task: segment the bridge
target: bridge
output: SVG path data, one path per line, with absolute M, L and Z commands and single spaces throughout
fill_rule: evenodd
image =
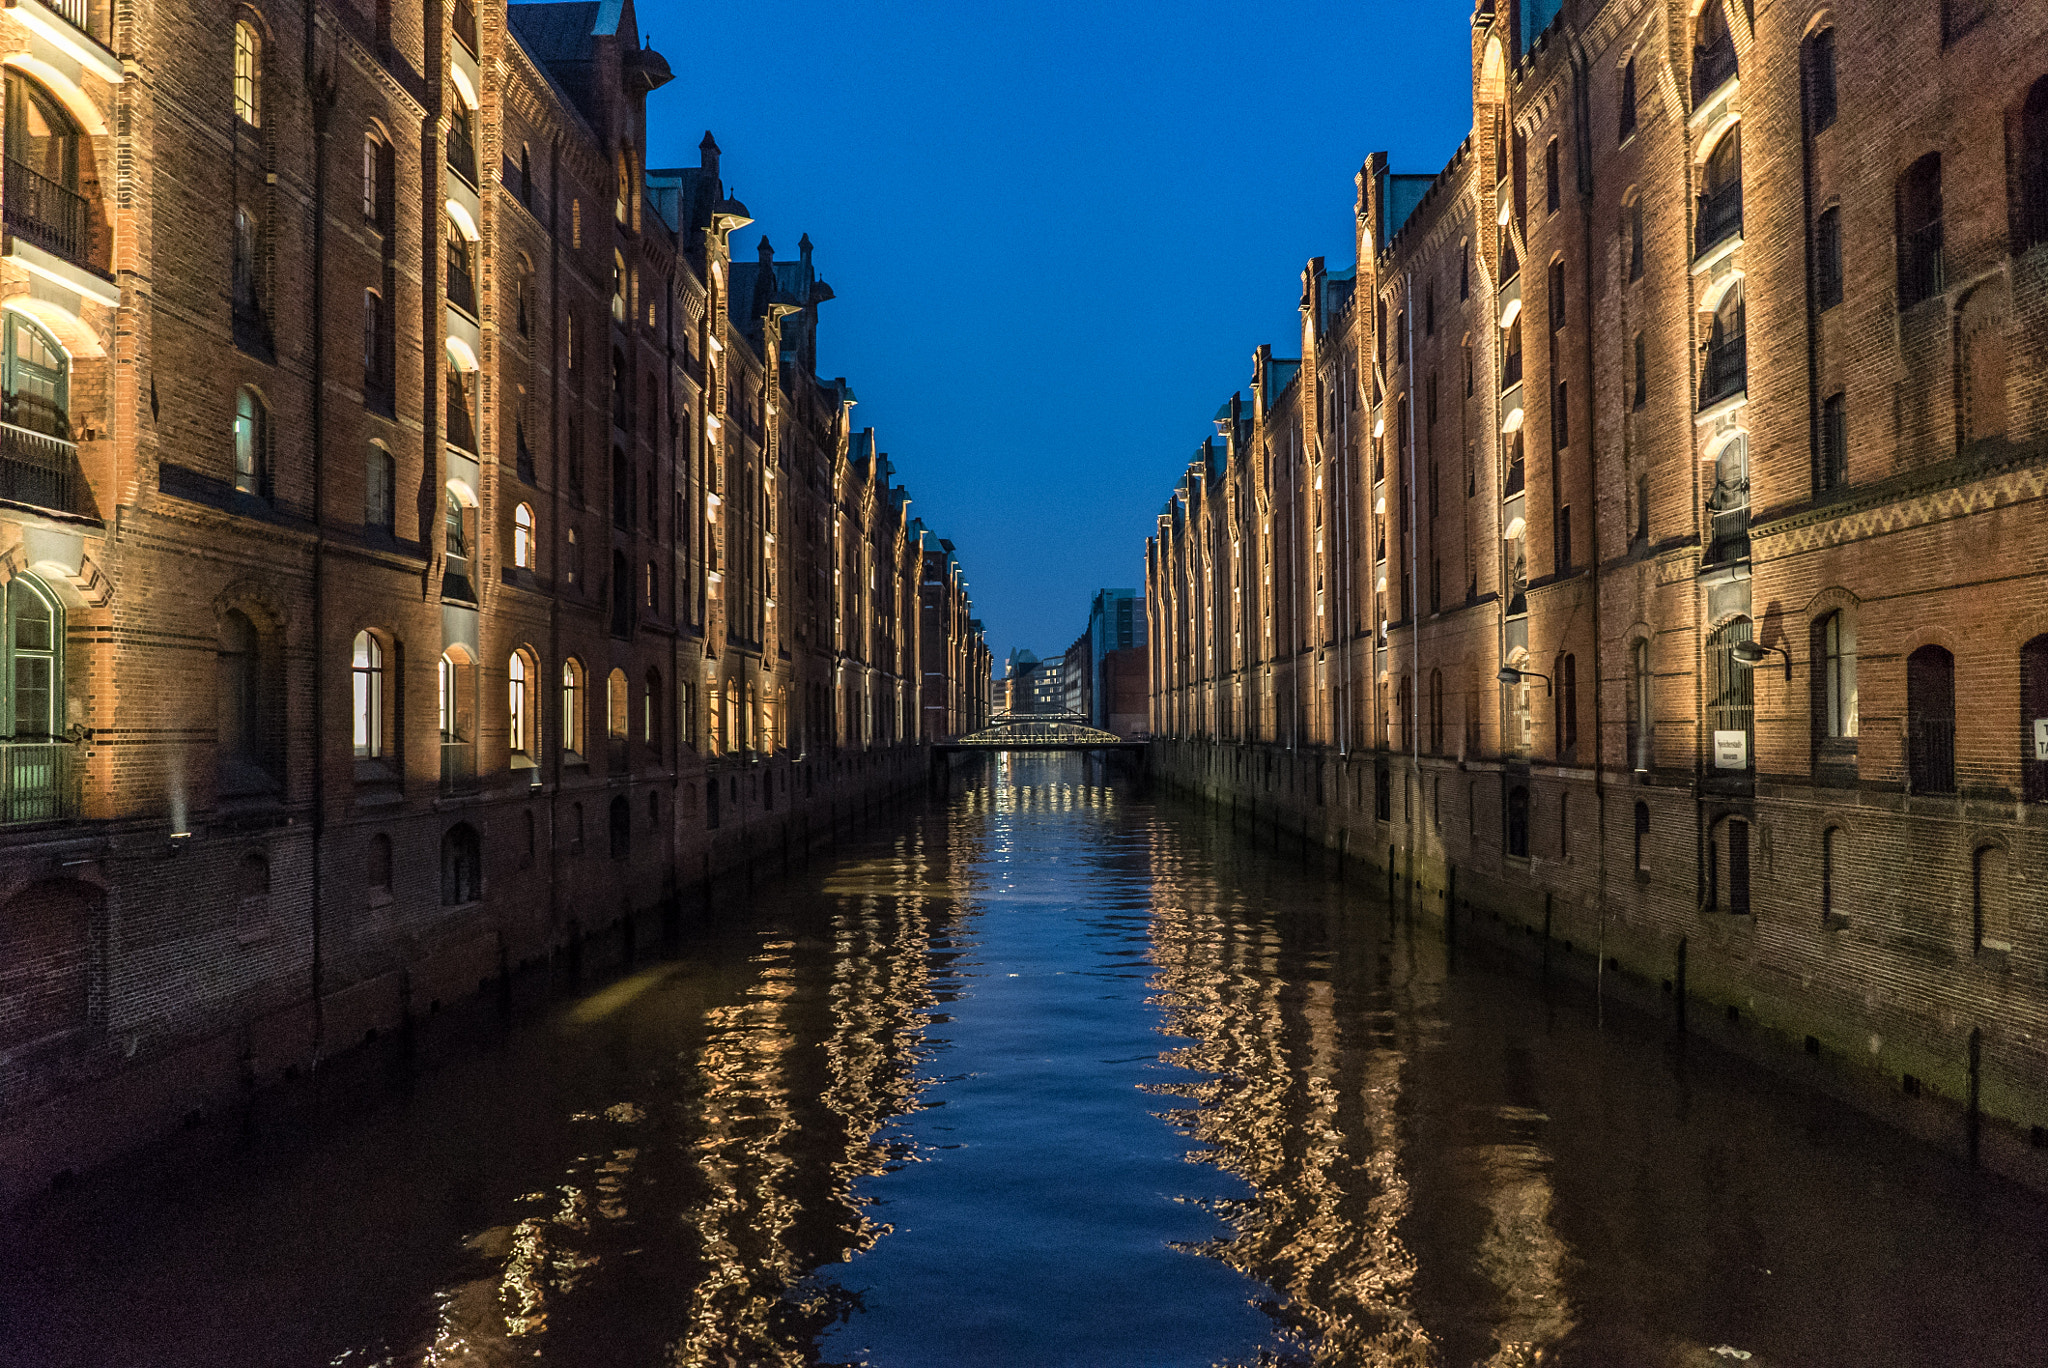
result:
M 999 711 L 990 717 L 988 727 L 932 746 L 937 755 L 985 752 L 1041 752 L 1088 751 L 1143 754 L 1145 742 L 1127 740 L 1113 733 L 1089 726 L 1085 714 L 1060 712 L 1015 713 Z

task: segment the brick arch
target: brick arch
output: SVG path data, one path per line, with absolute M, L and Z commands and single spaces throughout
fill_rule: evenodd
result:
M 1854 592 L 1840 586 L 1829 586 L 1819 590 L 1810 598 L 1802 610 L 1809 621 L 1816 621 L 1830 612 L 1840 610 L 1854 611 L 1861 608 L 1861 599 Z
M 1965 657 L 1962 639 L 1945 624 L 1923 622 L 1915 625 L 1899 640 L 1895 653 L 1903 669 L 1904 661 L 1923 646 L 1934 645 L 1944 648 L 1959 665 Z
M 229 584 L 215 599 L 212 606 L 216 624 L 224 624 L 227 612 L 231 610 L 241 611 L 262 633 L 283 633 L 291 626 L 291 621 L 273 590 L 261 581 L 250 576 Z

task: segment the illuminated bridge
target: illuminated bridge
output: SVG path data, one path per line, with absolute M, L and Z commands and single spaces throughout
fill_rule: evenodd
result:
M 983 752 L 1060 751 L 1089 751 L 1142 754 L 1146 743 L 1127 740 L 1118 735 L 1089 726 L 1084 714 L 1047 712 L 1029 713 L 998 712 L 991 716 L 988 727 L 933 746 L 935 753 L 942 755 Z

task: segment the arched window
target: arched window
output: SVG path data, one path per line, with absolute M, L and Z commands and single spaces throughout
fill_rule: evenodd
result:
M 1717 451 L 1707 509 L 1710 521 L 1710 539 L 1707 560 L 1711 565 L 1743 560 L 1749 553 L 1748 523 L 1750 492 L 1746 435 L 1738 433 L 1724 442 Z
M 0 420 L 11 426 L 66 441 L 70 440 L 69 405 L 70 358 L 53 335 L 28 316 L 8 309 L 4 315 L 4 378 L 0 378 L 0 393 L 4 393 L 4 412 L 0 412 Z M 41 490 L 41 482 L 11 468 L 0 483 L 10 497 L 47 493 L 50 497 L 32 497 L 22 500 L 48 507 L 62 494 L 58 489 Z
M 608 817 L 610 858 L 616 861 L 623 861 L 629 858 L 631 843 L 631 816 L 629 803 L 625 795 L 614 796 L 610 804 Z
M 1734 657 L 1735 644 L 1751 640 L 1752 624 L 1749 618 L 1738 618 L 1711 634 L 1706 643 L 1709 744 L 1716 769 L 1747 770 L 1753 766 L 1754 671 L 1739 664 Z
M 364 290 L 363 335 L 362 339 L 363 383 L 366 402 L 380 407 L 386 404 L 390 387 L 386 345 L 387 319 L 383 296 L 379 290 L 373 288 Z
M 1750 824 L 1742 817 L 1730 816 L 1722 819 L 1710 830 L 1708 845 L 1708 908 L 1736 915 L 1750 914 Z
M 1917 160 L 1898 178 L 1896 200 L 1899 306 L 1902 311 L 1943 293 L 1945 286 L 1943 251 L 1943 208 L 1941 155 L 1930 152 Z
M 658 751 L 661 745 L 662 691 L 661 678 L 658 671 L 650 669 L 645 679 L 643 699 L 643 740 L 649 747 Z
M 531 338 L 534 282 L 534 271 L 530 262 L 522 253 L 515 278 L 515 322 L 518 335 L 523 338 Z
M 622 325 L 628 322 L 628 309 L 625 261 L 622 252 L 614 249 L 611 286 L 612 290 L 611 309 L 614 320 Z M 623 213 L 623 199 L 620 207 Z
M 531 733 L 531 695 L 534 671 L 524 651 L 515 651 L 508 660 L 508 749 L 515 754 L 530 754 L 535 747 L 535 739 Z
M 1640 638 L 1631 645 L 1629 732 L 1628 743 L 1634 767 L 1638 772 L 1647 772 L 1651 767 L 1654 733 L 1650 641 Z
M 1521 382 L 1523 372 L 1523 351 L 1521 317 L 1519 312 L 1508 327 L 1504 349 L 1502 386 L 1512 386 Z
M 1617 142 L 1624 143 L 1634 134 L 1637 124 L 1637 76 L 1635 59 L 1632 55 L 1624 65 L 1621 75 L 1617 114 Z
M 458 357 L 452 350 L 446 353 L 446 390 L 445 413 L 446 439 L 449 444 L 472 454 L 479 451 L 476 417 L 478 392 L 477 372 L 467 357 Z
M 521 202 L 530 209 L 532 205 L 533 185 L 530 146 L 523 141 L 520 145 L 518 162 L 519 184 L 519 195 Z
M 1846 917 L 1841 913 L 1837 883 L 1840 857 L 1844 850 L 1845 835 L 1839 827 L 1827 827 L 1822 833 L 1820 857 L 1820 898 L 1823 927 L 1837 928 L 1846 923 Z
M 234 319 L 245 324 L 259 322 L 262 314 L 259 259 L 260 223 L 256 212 L 246 205 L 238 205 L 234 215 L 231 273 L 232 311 Z
M 1525 859 L 1529 857 L 1529 793 L 1525 786 L 1518 785 L 1511 787 L 1507 795 L 1506 816 L 1506 831 L 1507 853 L 1511 856 Z
M 1434 754 L 1441 754 L 1443 750 L 1444 732 L 1444 689 L 1441 669 L 1432 669 L 1429 687 L 1429 706 L 1430 712 L 1429 727 L 1430 751 Z
M 1695 34 L 1693 71 L 1693 98 L 1695 105 L 1702 103 L 1738 72 L 1738 61 L 1732 32 L 1723 8 L 1724 0 L 1711 0 L 1698 18 Z
M 242 122 L 252 127 L 260 127 L 259 87 L 261 68 L 261 40 L 253 24 L 245 19 L 237 19 L 234 28 L 234 54 L 233 99 L 235 115 Z
M 1807 124 L 1810 132 L 1819 133 L 1834 124 L 1837 112 L 1836 43 L 1833 27 L 1823 27 L 1809 34 L 1803 44 L 1802 63 L 1806 97 Z
M 2029 640 L 2020 650 L 2020 708 L 2022 791 L 2026 801 L 2048 802 L 2048 633 Z
M 2013 949 L 2009 899 L 2008 857 L 2005 849 L 1995 845 L 1986 845 L 1976 851 L 1973 860 L 1973 917 L 1974 949 L 1980 952 L 2008 953 Z
M 446 292 L 448 302 L 473 318 L 478 316 L 474 246 L 463 225 L 451 215 L 446 220 L 445 236 L 447 277 Z
M 456 98 L 450 101 L 449 128 L 447 136 L 447 160 L 449 168 L 473 189 L 478 183 L 477 158 L 475 148 L 474 112 L 468 104 L 459 84 L 456 88 Z
M 475 828 L 464 821 L 454 826 L 444 835 L 441 848 L 442 876 L 441 903 L 445 906 L 459 906 L 480 900 L 482 896 L 482 863 L 480 838 Z
M 5 601 L 4 671 L 0 671 L 0 687 L 6 690 L 6 705 L 0 716 L 7 736 L 17 741 L 38 741 L 63 734 L 62 664 L 63 620 L 59 601 L 33 576 L 18 573 L 0 589 Z M 54 798 L 56 775 L 51 773 L 48 786 L 21 772 L 29 766 L 18 768 L 6 797 L 11 804 L 26 777 L 28 790 L 49 787 Z M 9 816 L 19 815 L 10 807 Z
M 615 668 L 607 678 L 607 729 L 609 737 L 615 740 L 625 740 L 629 734 L 629 685 L 623 669 Z
M 245 386 L 237 390 L 233 432 L 235 471 L 235 488 L 241 492 L 263 497 L 269 492 L 268 459 L 269 439 L 266 406 L 253 389 Z
M 562 672 L 562 748 L 573 754 L 581 754 L 585 745 L 583 719 L 583 669 L 579 661 L 572 658 L 564 661 Z
M 444 521 L 446 532 L 446 553 L 451 559 L 466 560 L 471 556 L 471 507 L 460 489 L 451 482 L 444 490 Z
M 634 598 L 629 567 L 623 552 L 613 551 L 610 590 L 611 624 L 612 636 L 623 639 L 631 636 L 634 618 Z
M 535 551 L 535 534 L 533 510 L 529 504 L 522 502 L 515 507 L 513 519 L 513 562 L 516 568 L 534 569 Z
M 2048 242 L 2048 75 L 2034 81 L 2020 107 L 2014 144 L 2016 151 L 2015 201 L 2011 236 L 2017 253 Z
M 1857 687 L 1857 658 L 1856 629 L 1853 617 L 1843 610 L 1831 611 L 1815 624 L 1811 655 L 1820 664 L 1815 676 L 1816 693 L 1814 718 L 1817 738 L 1822 741 L 1853 741 L 1859 734 Z
M 374 758 L 384 754 L 384 699 L 385 667 L 383 646 L 371 632 L 361 631 L 355 636 L 352 661 L 352 710 L 354 755 L 359 758 Z
M 1561 151 L 1559 141 L 1554 138 L 1547 143 L 1545 151 L 1545 195 L 1547 212 L 1554 213 L 1561 208 Z
M 1907 660 L 1907 730 L 1909 779 L 1913 793 L 1954 793 L 1955 789 L 1954 657 L 1941 646 L 1926 645 L 1913 652 Z
M 366 455 L 364 521 L 368 529 L 389 534 L 394 531 L 396 504 L 395 494 L 396 478 L 394 457 L 382 447 L 374 444 L 369 447 Z
M 1697 254 L 1702 255 L 1729 238 L 1739 236 L 1743 228 L 1743 211 L 1741 147 L 1741 128 L 1739 124 L 1723 135 L 1709 153 L 1703 170 L 1701 199 L 1699 204 Z
M 612 510 L 614 526 L 623 530 L 630 530 L 633 523 L 634 486 L 631 464 L 621 448 L 614 445 L 611 458 Z
M 6 154 L 13 185 L 8 192 L 7 226 L 10 231 L 71 261 L 98 265 L 104 262 L 87 262 L 93 247 L 87 201 L 81 198 L 81 148 L 89 158 L 91 148 L 72 116 L 54 96 L 34 81 L 11 68 L 6 71 Z
M 268 771 L 272 756 L 269 741 L 271 719 L 267 705 L 262 641 L 254 622 L 243 612 L 231 608 L 222 614 L 217 659 L 217 726 L 218 782 L 225 795 L 266 791 L 274 787 L 274 776 Z

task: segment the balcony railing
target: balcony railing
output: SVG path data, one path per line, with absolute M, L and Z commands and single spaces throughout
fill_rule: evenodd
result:
M 473 318 L 478 317 L 477 295 L 474 280 L 464 261 L 452 251 L 447 260 L 447 297 L 450 304 L 462 310 Z
M 1750 503 L 1748 481 L 1743 479 L 1730 483 L 1717 481 L 1706 505 L 1710 529 L 1710 541 L 1707 558 L 1708 564 L 1722 564 L 1746 558 L 1749 553 L 1748 519 Z
M 9 423 L 0 423 L 0 499 L 65 513 L 90 515 L 93 511 L 73 443 Z
M 472 0 L 454 0 L 452 12 L 452 29 L 455 37 L 473 57 L 478 54 L 477 17 Z
M 1696 257 L 1703 257 L 1712 249 L 1726 240 L 1741 235 L 1743 224 L 1742 184 L 1738 178 L 1700 198 L 1697 226 Z
M 0 822 L 9 824 L 57 820 L 77 816 L 79 807 L 77 748 L 66 742 L 0 740 Z
M 79 193 L 45 176 L 26 163 L 10 156 L 6 159 L 4 220 L 8 229 L 42 249 L 79 264 L 87 264 L 89 241 L 88 203 Z
M 1712 95 L 1732 77 L 1738 74 L 1738 58 L 1732 39 L 1724 37 L 1711 45 L 1696 49 L 1693 70 L 1693 95 L 1695 103 Z
M 1703 409 L 1746 390 L 1746 339 L 1742 334 L 1709 345 L 1705 357 L 1700 404 Z
M 475 454 L 479 449 L 474 418 L 470 408 L 469 395 L 462 386 L 450 384 L 446 406 L 446 437 L 449 444 Z
M 1917 717 L 1909 719 L 1907 729 L 1909 778 L 1912 792 L 1943 794 L 1956 792 L 1955 772 L 1954 723 L 1953 717 Z
M 447 160 L 449 168 L 474 189 L 478 184 L 477 156 L 474 145 L 465 131 L 458 126 L 450 128 L 447 138 Z
M 1946 287 L 1943 255 L 1942 224 L 1937 221 L 1902 237 L 1900 242 L 1899 271 L 1900 308 L 1908 308 L 1943 293 Z

